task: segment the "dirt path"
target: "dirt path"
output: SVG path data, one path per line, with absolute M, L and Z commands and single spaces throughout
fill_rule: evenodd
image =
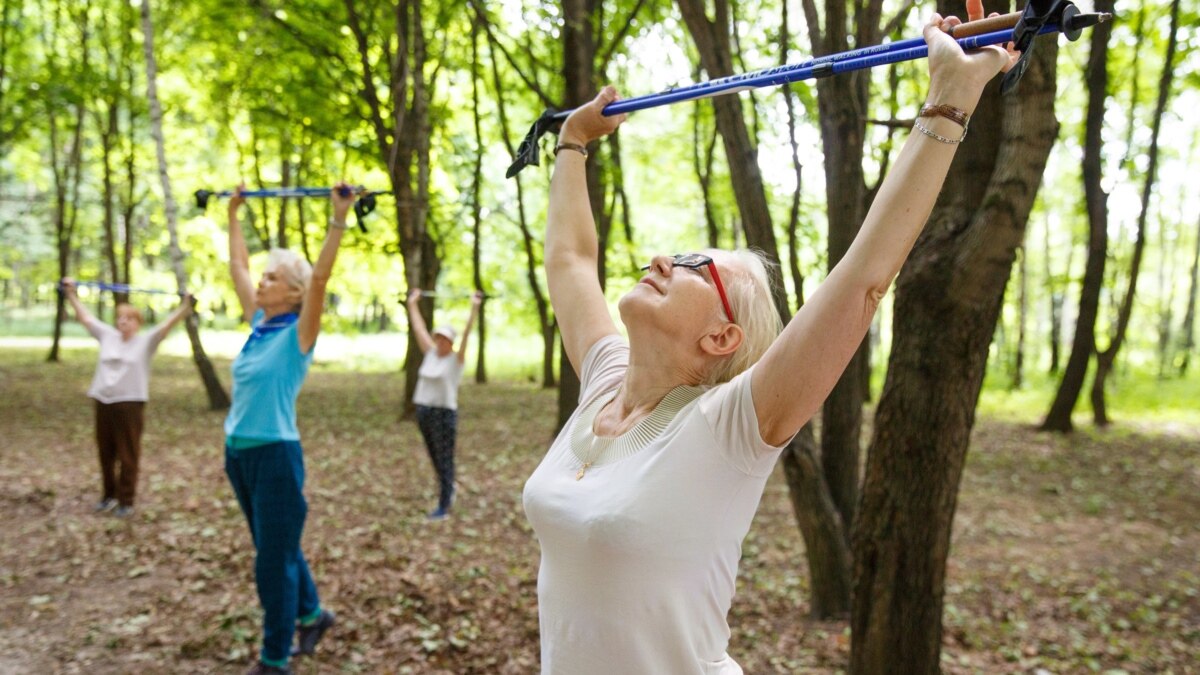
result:
M 98 488 L 90 403 L 83 397 L 95 354 L 68 350 L 64 365 L 44 365 L 39 352 L 3 350 L 0 361 L 0 673 L 243 673 L 257 648 L 259 629 L 248 532 L 222 471 L 220 415 L 204 411 L 195 371 L 188 360 L 161 356 L 155 363 L 137 515 L 128 521 L 90 514 Z M 516 384 L 465 385 L 461 395 L 459 504 L 455 517 L 439 524 L 424 521 L 436 487 L 414 424 L 397 420 L 398 375 L 331 372 L 317 364 L 301 397 L 299 417 L 305 442 L 310 512 L 304 546 L 324 601 L 341 619 L 316 659 L 297 662 L 297 673 L 528 673 L 537 671 L 536 569 L 539 551 L 521 509 L 521 488 L 550 441 L 554 393 Z M 1084 431 L 1068 439 L 1042 436 L 1017 426 L 984 421 L 978 428 L 962 488 L 946 598 L 944 666 L 949 673 L 1113 670 L 1200 673 L 1200 428 L 1118 430 L 1099 436 Z M 845 624 L 805 621 L 807 588 L 803 551 L 781 477 L 771 480 L 747 542 L 733 611 L 731 652 L 750 673 L 833 673 L 847 662 Z

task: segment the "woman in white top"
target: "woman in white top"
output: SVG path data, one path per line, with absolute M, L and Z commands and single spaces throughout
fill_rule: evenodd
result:
M 618 303 L 629 342 L 620 339 L 597 278 L 597 243 L 585 178 L 586 144 L 614 131 L 624 119 L 599 113 L 618 96 L 610 86 L 564 122 L 550 192 L 545 261 L 548 282 L 566 353 L 581 377 L 580 405 L 525 486 L 524 507 L 542 548 L 538 593 L 542 672 L 571 674 L 741 673 L 741 668 L 726 652 L 730 633 L 726 618 L 733 595 L 741 545 L 779 451 L 821 405 L 865 335 L 877 305 L 900 268 L 932 209 L 964 129 L 950 117 L 921 118 L 880 190 L 850 251 L 780 334 L 762 259 L 744 251 L 707 250 L 699 254 L 653 256 L 646 275 Z M 966 54 L 941 29 L 960 22 L 934 14 L 923 31 L 930 48 L 928 102 L 967 115 L 973 110 L 985 84 L 1016 57 L 997 47 Z M 980 0 L 968 2 L 970 18 L 983 18 Z
M 138 475 L 145 403 L 148 399 L 150 361 L 160 343 L 174 326 L 190 312 L 193 304 L 191 296 L 187 295 L 165 321 L 142 334 L 143 317 L 139 309 L 127 303 L 117 304 L 115 327 L 102 322 L 89 312 L 79 300 L 74 279 L 68 277 L 61 279 L 61 286 L 79 321 L 99 343 L 98 363 L 87 395 L 95 401 L 96 436 L 102 475 L 102 497 L 95 507 L 96 512 L 112 511 L 120 518 L 133 513 Z
M 418 374 L 418 381 L 413 397 L 418 424 L 439 482 L 439 498 L 437 506 L 427 517 L 431 520 L 441 520 L 448 516 L 454 497 L 455 462 L 454 457 L 457 421 L 457 392 L 464 368 L 468 339 L 482 302 L 482 293 L 477 291 L 472 297 L 470 314 L 457 351 L 454 350 L 455 331 L 449 327 L 439 327 L 430 333 L 419 310 L 420 290 L 413 289 L 408 296 L 407 305 L 411 329 L 424 356 Z

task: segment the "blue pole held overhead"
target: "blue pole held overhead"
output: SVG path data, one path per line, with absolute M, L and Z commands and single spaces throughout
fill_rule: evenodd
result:
M 822 77 L 927 57 L 929 48 L 921 37 L 836 53 L 804 61 L 726 77 L 617 101 L 605 106 L 601 114 L 610 116 L 638 111 L 666 105 Z M 1061 32 L 1071 40 L 1076 40 L 1083 29 L 1110 20 L 1112 15 L 1107 13 L 1083 14 L 1068 0 L 1030 0 L 1024 11 L 960 24 L 948 31 L 966 51 L 1011 42 L 1023 54 L 1004 79 L 1001 92 L 1007 93 L 1013 90 L 1026 69 L 1034 38 L 1039 35 Z M 538 139 L 548 131 L 557 131 L 561 124 L 573 111 L 549 109 L 533 124 L 506 173 L 511 178 L 526 166 L 539 164 Z

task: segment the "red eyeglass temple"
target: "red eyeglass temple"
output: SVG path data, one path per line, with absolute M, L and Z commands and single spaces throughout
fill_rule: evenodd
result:
M 723 307 L 728 319 L 732 323 L 736 323 L 728 301 L 726 293 L 715 264 L 710 261 L 708 265 L 710 269 L 714 283 L 718 291 Z

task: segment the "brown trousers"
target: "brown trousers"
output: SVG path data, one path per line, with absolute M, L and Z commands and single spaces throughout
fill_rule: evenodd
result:
M 132 401 L 107 404 L 96 401 L 96 435 L 103 482 L 103 499 L 115 498 L 121 506 L 133 506 L 136 491 L 145 401 Z

